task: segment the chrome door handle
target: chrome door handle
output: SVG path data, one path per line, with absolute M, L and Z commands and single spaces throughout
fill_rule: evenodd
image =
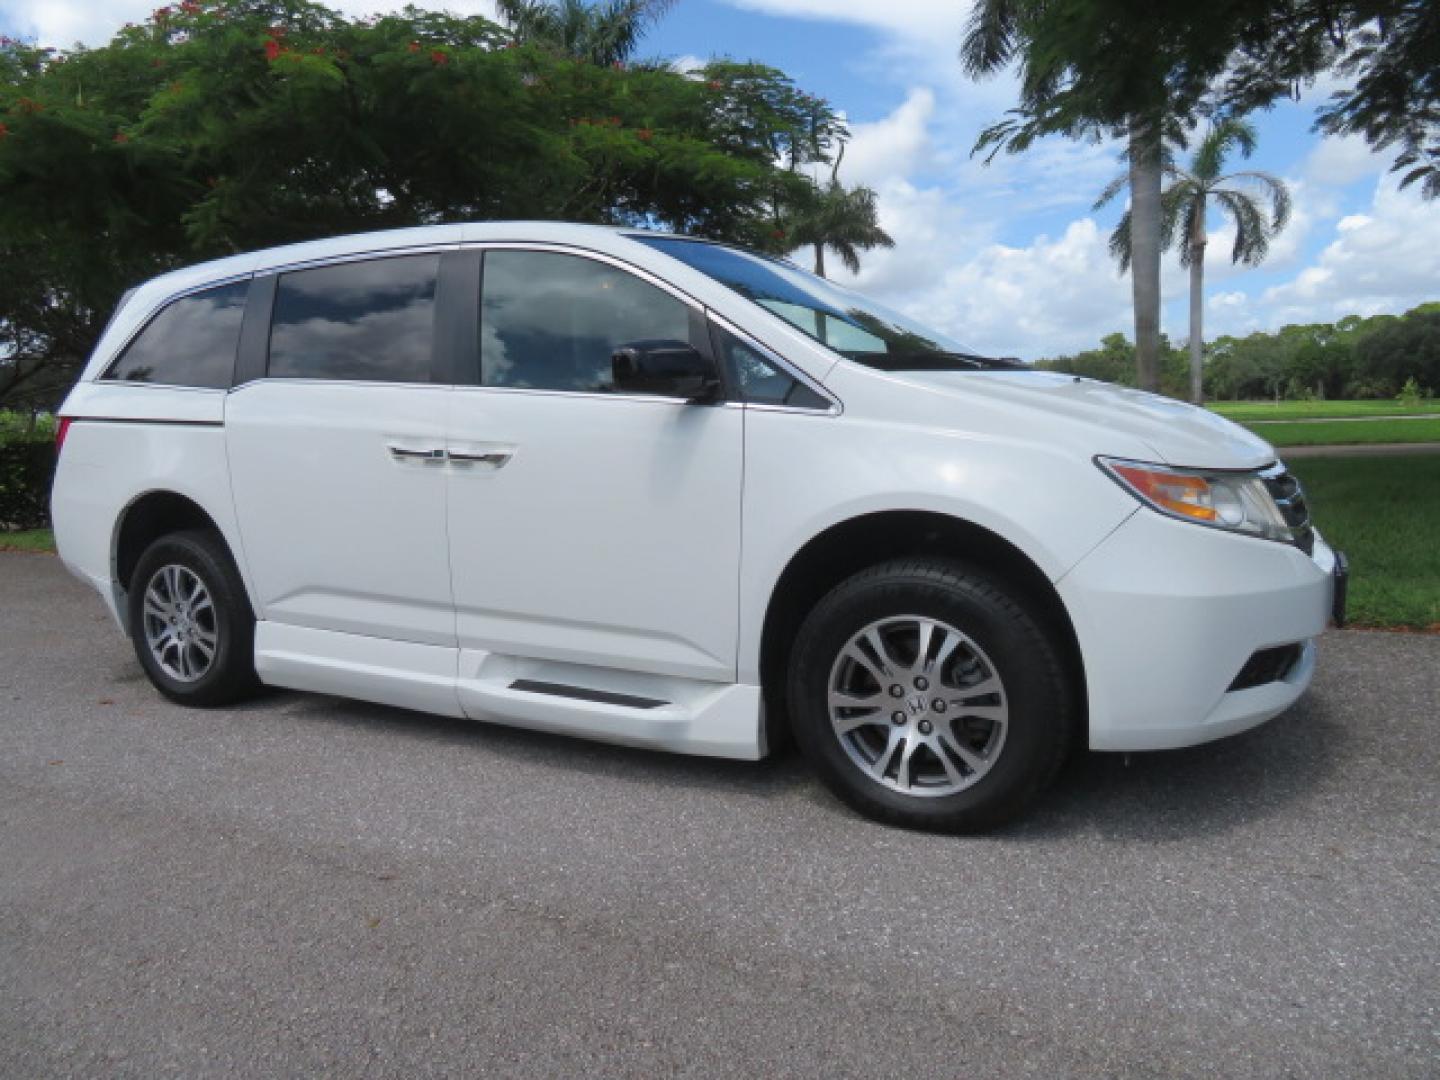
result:
M 443 461 L 446 456 L 446 451 L 438 448 L 426 449 L 416 449 L 388 443 L 388 449 L 391 455 L 398 459 L 430 461 Z
M 475 463 L 491 465 L 498 468 L 506 464 L 513 456 L 513 452 L 497 451 L 478 453 L 470 453 L 448 450 L 447 455 L 450 460 L 459 463 Z

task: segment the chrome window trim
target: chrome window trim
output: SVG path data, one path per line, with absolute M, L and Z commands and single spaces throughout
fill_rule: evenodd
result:
M 252 281 L 257 275 L 251 272 L 214 279 L 170 294 L 154 304 L 115 350 L 100 372 L 88 380 L 93 384 L 106 383 L 116 385 L 195 390 L 225 393 L 229 388 L 215 387 L 199 387 L 187 384 L 145 383 L 107 378 L 133 341 L 146 330 L 158 315 L 174 302 L 192 295 L 233 284 Z
M 704 304 L 686 292 L 650 271 L 618 256 L 569 244 L 521 241 L 473 241 L 460 245 L 462 250 L 499 251 L 507 250 L 540 252 L 576 256 L 603 263 L 633 275 L 660 289 L 683 303 L 693 311 L 703 315 L 707 312 Z
M 361 261 L 370 261 L 395 257 L 402 257 L 429 254 L 442 254 L 456 250 L 461 246 L 457 241 L 448 243 L 350 252 L 256 269 L 254 276 L 258 277 L 272 274 L 279 275 L 293 272 Z
M 98 377 L 91 381 L 92 385 L 98 385 L 157 390 L 166 390 L 213 394 L 228 394 L 233 387 L 204 387 L 185 384 L 156 383 L 117 379 L 103 379 Z
M 697 404 L 687 399 L 665 395 L 619 394 L 600 391 L 570 390 L 551 388 L 505 386 L 488 386 L 476 384 L 455 384 L 452 389 L 458 392 L 477 392 L 549 396 L 561 396 L 569 398 L 588 398 L 613 402 L 621 401 L 667 405 L 686 408 L 741 408 L 745 403 L 733 401 L 724 401 L 711 404 Z
M 453 384 L 429 382 L 406 382 L 351 379 L 330 379 L 310 377 L 273 377 L 269 375 L 233 385 L 227 392 L 234 393 L 246 388 L 265 383 L 271 383 L 281 385 L 310 385 L 331 387 L 338 386 L 363 387 L 385 387 L 395 389 L 435 390 L 449 391 L 456 388 Z

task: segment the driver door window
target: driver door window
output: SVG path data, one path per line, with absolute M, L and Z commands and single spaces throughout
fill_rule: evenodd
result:
M 690 315 L 687 306 L 672 296 L 625 271 L 597 261 L 569 255 L 529 251 L 491 251 L 485 255 L 481 328 L 481 381 L 484 386 L 596 392 L 612 391 L 611 354 L 618 346 L 636 341 L 690 340 Z

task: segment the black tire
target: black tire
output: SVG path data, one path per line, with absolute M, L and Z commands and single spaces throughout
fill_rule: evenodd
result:
M 842 582 L 816 605 L 801 627 L 791 657 L 787 690 L 791 725 L 799 747 L 826 786 L 855 810 L 882 823 L 949 833 L 971 833 L 992 829 L 1019 814 L 1057 774 L 1072 741 L 1076 709 L 1061 645 L 1025 594 L 982 570 L 942 559 L 914 558 L 879 564 Z M 952 656 L 949 679 L 979 683 L 985 671 L 1001 680 L 1001 693 L 966 698 L 964 689 L 929 687 L 932 695 L 956 694 L 949 705 L 940 706 L 905 682 L 904 697 L 888 698 L 914 672 L 872 681 L 880 691 L 866 689 L 866 706 L 840 715 L 869 717 L 864 736 L 839 734 L 831 718 L 831 681 L 859 668 L 840 655 L 854 656 L 854 640 L 868 628 L 879 625 L 891 660 L 913 615 L 918 653 L 921 623 L 933 620 L 968 640 Z M 950 766 L 942 773 L 937 735 L 917 733 L 937 731 L 943 722 L 951 734 L 992 752 L 973 770 L 960 754 L 945 753 Z M 913 777 L 879 763 L 888 745 L 898 745 L 894 763 L 909 749 L 916 780 L 906 791 L 899 788 Z M 961 718 L 977 702 L 990 702 L 990 711 L 1005 721 Z M 861 764 L 870 746 L 876 747 L 868 772 Z M 881 719 L 873 718 L 874 701 L 883 701 Z M 932 787 L 919 786 L 927 766 Z M 946 632 L 933 625 L 926 640 Z M 935 711 L 911 715 L 912 709 Z
M 128 623 L 130 636 L 140 663 L 152 683 L 163 695 L 183 705 L 213 707 L 234 703 L 254 694 L 260 685 L 254 666 L 255 618 L 235 562 L 222 538 L 210 530 L 186 530 L 165 535 L 154 541 L 139 558 L 128 589 Z M 188 680 L 175 676 L 152 651 L 146 633 L 146 593 L 157 574 L 171 566 L 185 569 L 202 583 L 214 610 L 196 615 L 195 620 L 214 641 L 213 656 L 198 676 Z M 174 649 L 167 651 L 167 662 L 176 667 Z M 192 658 L 204 655 L 191 650 Z

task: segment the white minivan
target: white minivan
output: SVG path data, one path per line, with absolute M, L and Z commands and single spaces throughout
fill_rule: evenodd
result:
M 946 336 L 782 260 L 684 236 L 558 223 L 479 223 L 394 231 L 282 247 L 172 272 L 127 294 L 64 408 L 52 516 L 64 563 L 100 591 L 160 693 L 190 705 L 224 705 L 264 683 L 666 750 L 752 760 L 792 737 L 826 784 L 856 809 L 883 821 L 956 832 L 983 829 L 1015 815 L 1053 776 L 1074 743 L 1112 752 L 1182 747 L 1248 729 L 1289 707 L 1311 681 L 1318 635 L 1344 612 L 1345 561 L 1311 528 L 1301 489 L 1264 441 L 1213 414 L 1161 397 L 982 357 Z

